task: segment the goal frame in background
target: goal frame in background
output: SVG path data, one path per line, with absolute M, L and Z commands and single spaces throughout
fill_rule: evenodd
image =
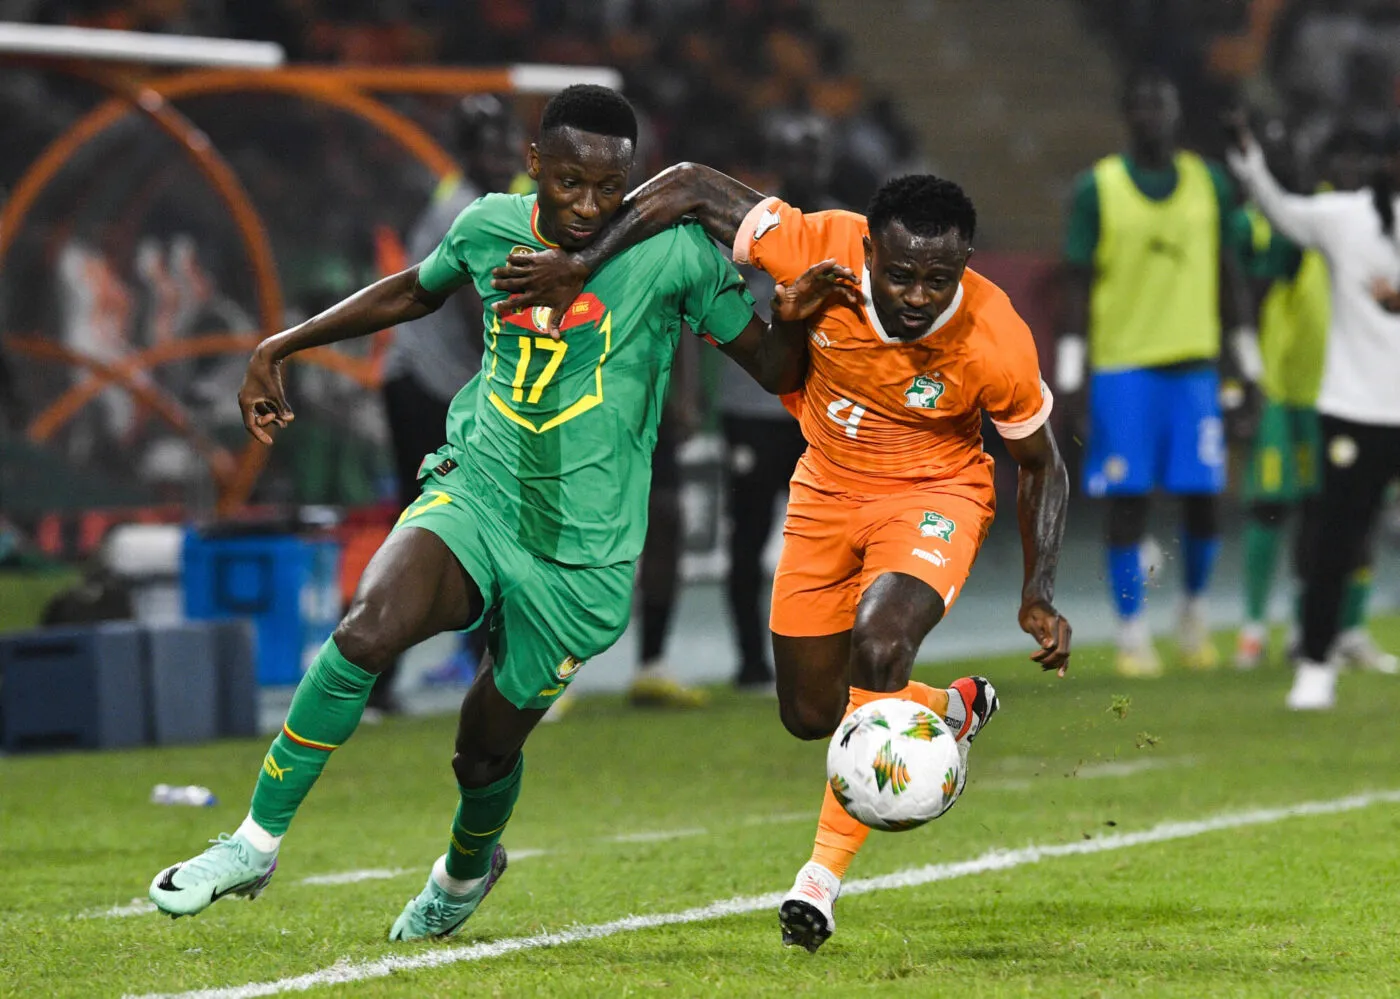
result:
M 216 515 L 227 516 L 245 505 L 265 465 L 268 448 L 251 440 L 235 455 L 203 434 L 175 400 L 141 377 L 142 372 L 163 364 L 219 353 L 243 353 L 282 327 L 283 291 L 266 225 L 237 175 L 198 124 L 175 106 L 182 98 L 231 93 L 276 93 L 294 96 L 353 115 L 393 141 L 440 181 L 458 173 L 457 160 L 423 127 L 379 98 L 382 93 L 457 96 L 491 92 L 519 96 L 549 95 L 577 82 L 621 88 L 621 74 L 613 68 L 523 64 L 482 68 L 284 65 L 282 47 L 269 43 L 77 28 L 0 24 L 0 67 L 13 64 L 87 79 L 112 94 L 58 135 L 28 167 L 0 210 L 0 269 L 35 205 L 54 180 L 86 146 L 131 115 L 143 115 L 173 140 L 210 186 L 236 227 L 255 286 L 260 330 L 190 338 L 136 352 L 116 363 L 100 363 L 44 338 L 7 335 L 4 344 L 17 355 L 86 369 L 86 377 L 47 405 L 24 429 L 28 440 L 41 445 L 106 388 L 116 387 L 129 393 L 182 436 L 205 461 L 218 488 Z M 369 388 L 378 384 L 378 364 L 321 347 L 298 358 L 335 371 Z M 171 65 L 201 67 L 168 73 L 151 68 Z

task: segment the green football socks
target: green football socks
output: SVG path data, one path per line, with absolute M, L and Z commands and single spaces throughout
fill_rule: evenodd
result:
M 332 638 L 327 640 L 297 687 L 283 727 L 266 754 L 252 800 L 250 813 L 255 823 L 272 836 L 284 835 L 295 813 L 318 778 L 332 752 L 348 739 L 359 723 L 377 676 L 345 660 Z
M 1339 632 L 1345 632 L 1365 625 L 1373 574 L 1370 567 L 1364 567 L 1355 571 L 1348 581 L 1343 600 L 1339 623 Z
M 1275 572 L 1282 535 L 1282 529 L 1276 526 L 1266 526 L 1251 518 L 1244 528 L 1246 618 L 1247 622 L 1262 622 L 1266 620 L 1270 593 Z
M 469 880 L 483 877 L 489 870 L 491 857 L 509 819 L 520 791 L 523 768 L 523 753 L 510 774 L 483 788 L 459 787 L 460 801 L 452 825 L 450 842 L 445 863 L 447 874 L 455 880 Z

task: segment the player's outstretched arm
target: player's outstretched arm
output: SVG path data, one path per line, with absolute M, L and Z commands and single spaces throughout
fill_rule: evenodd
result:
M 592 273 L 606 260 L 689 216 L 697 219 L 712 238 L 731 247 L 745 218 L 765 196 L 728 175 L 701 164 L 681 163 L 651 178 L 635 190 L 595 240 L 579 251 L 550 250 L 509 255 L 505 265 L 494 270 L 492 286 L 511 296 L 492 306 L 499 315 L 528 306 L 546 306 L 552 310 L 549 333 L 557 338 L 557 325 Z
M 1023 439 L 1005 439 L 1004 443 L 1019 467 L 1017 499 L 1018 521 L 1023 546 L 1024 580 L 1019 622 L 1022 629 L 1038 641 L 1041 650 L 1031 657 L 1046 670 L 1056 670 L 1061 677 L 1068 668 L 1072 628 L 1053 606 L 1055 576 L 1064 535 L 1069 487 L 1067 471 L 1050 428 L 1047 423 Z
M 740 336 L 720 347 L 767 391 L 776 394 L 795 392 L 802 386 L 807 364 L 806 321 L 830 299 L 837 299 L 852 307 L 858 307 L 862 299 L 855 273 L 830 258 L 813 265 L 789 285 L 776 285 L 771 304 L 771 323 L 765 323 L 756 314 Z
M 295 418 L 286 400 L 281 367 L 286 358 L 299 351 L 358 337 L 422 317 L 438 309 L 447 297 L 429 292 L 419 282 L 416 266 L 374 283 L 319 314 L 292 328 L 265 339 L 255 349 L 250 359 L 238 397 L 245 427 L 251 435 L 264 444 L 272 444 L 271 427 L 283 428 Z
M 594 270 L 603 260 L 687 217 L 696 218 L 712 238 L 727 246 L 732 246 L 744 219 L 765 196 L 732 177 L 702 164 L 683 162 L 660 173 L 644 183 L 629 195 L 623 207 L 597 241 L 578 253 Z

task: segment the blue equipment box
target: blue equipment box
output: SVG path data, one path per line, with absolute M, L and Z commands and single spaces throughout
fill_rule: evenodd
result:
M 257 631 L 257 681 L 264 686 L 293 685 L 299 680 L 340 619 L 340 545 L 334 539 L 276 534 L 210 537 L 192 529 L 185 536 L 182 573 L 186 617 L 193 619 L 250 618 Z
M 103 749 L 136 746 L 148 742 L 147 687 L 143 630 L 133 623 L 119 622 L 28 631 L 0 637 L 0 724 L 5 752 L 67 748 Z

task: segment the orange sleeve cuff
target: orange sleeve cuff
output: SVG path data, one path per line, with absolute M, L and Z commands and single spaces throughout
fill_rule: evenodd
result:
M 1036 413 L 1025 420 L 1013 422 L 1001 422 L 993 419 L 993 424 L 1002 438 L 1010 440 L 1020 440 L 1033 435 L 1040 427 L 1046 423 L 1053 409 L 1053 396 L 1048 386 L 1042 380 L 1041 387 L 1043 398 L 1042 405 Z

